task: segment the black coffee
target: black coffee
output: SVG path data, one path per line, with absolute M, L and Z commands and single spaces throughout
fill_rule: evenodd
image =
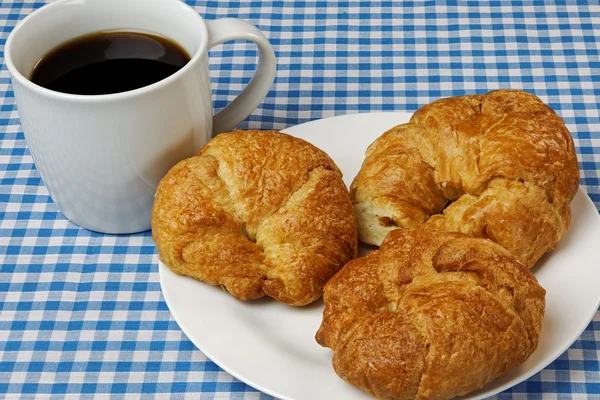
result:
M 152 34 L 128 32 L 99 32 L 80 36 L 58 46 L 42 57 L 33 70 L 31 80 L 38 85 L 59 92 L 84 95 L 96 95 L 116 93 L 137 89 L 157 82 L 173 74 L 180 69 L 189 61 L 190 57 L 184 49 L 172 40 Z

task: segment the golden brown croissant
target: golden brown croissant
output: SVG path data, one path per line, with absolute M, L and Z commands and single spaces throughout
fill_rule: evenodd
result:
M 220 285 L 238 299 L 254 299 L 267 295 L 290 305 L 305 305 L 321 297 L 324 284 L 347 262 L 357 255 L 357 235 L 352 205 L 340 171 L 331 159 L 322 151 L 305 141 L 274 131 L 238 131 L 219 135 L 210 141 L 197 156 L 184 160 L 171 169 L 159 184 L 152 214 L 152 232 L 160 259 L 175 272 L 215 285 Z
M 547 251 L 554 248 L 570 224 L 570 203 L 579 186 L 579 172 L 573 141 L 561 118 L 533 94 L 514 90 L 498 90 L 486 94 L 441 99 L 419 109 L 408 124 L 400 125 L 385 133 L 368 148 L 365 160 L 351 187 L 351 195 L 357 216 L 360 241 L 378 246 L 389 231 L 402 227 L 415 227 L 424 223 L 442 229 L 461 232 L 493 240 L 507 249 L 529 268 Z
M 316 336 L 318 343 L 334 350 L 333 365 L 336 373 L 348 382 L 381 399 L 447 399 L 470 392 L 503 375 L 530 356 L 537 346 L 545 307 L 545 292 L 531 272 L 505 249 L 489 240 L 423 227 L 413 229 L 398 229 L 387 235 L 379 250 L 350 262 L 327 283 L 324 294 L 325 307 L 322 324 Z

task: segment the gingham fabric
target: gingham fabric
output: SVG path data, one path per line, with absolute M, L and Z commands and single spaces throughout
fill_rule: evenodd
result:
M 383 110 L 413 110 L 437 98 L 502 88 L 520 88 L 536 93 L 562 116 L 574 136 L 581 168 L 581 185 L 600 207 L 600 56 L 600 7 L 597 1 L 526 2 L 516 1 L 403 2 L 299 0 L 281 1 L 210 1 L 189 2 L 207 19 L 234 17 L 249 20 L 267 34 L 278 56 L 278 74 L 269 96 L 240 127 L 278 129 L 327 116 Z M 271 398 L 232 378 L 199 352 L 179 329 L 161 296 L 156 253 L 149 233 L 121 236 L 95 234 L 72 225 L 58 212 L 41 180 L 27 148 L 15 105 L 8 72 L 1 58 L 0 81 L 0 398 L 67 397 L 82 393 L 97 398 L 139 396 L 251 399 Z M 571 348 L 539 374 L 497 396 L 501 399 L 600 398 L 600 312 Z M 218 110 L 230 102 L 251 77 L 257 52 L 249 43 L 233 43 L 210 51 L 215 105 Z M 15 23 L 44 3 L 1 0 L 0 5 L 0 51 Z

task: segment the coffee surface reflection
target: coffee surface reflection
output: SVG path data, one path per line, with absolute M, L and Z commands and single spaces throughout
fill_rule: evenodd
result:
M 41 58 L 33 70 L 31 81 L 43 87 L 59 92 L 82 95 L 97 95 L 117 93 L 133 90 L 150 85 L 164 79 L 178 71 L 190 60 L 190 56 L 179 44 L 165 37 L 146 33 L 113 31 L 92 33 L 77 37 L 56 47 Z

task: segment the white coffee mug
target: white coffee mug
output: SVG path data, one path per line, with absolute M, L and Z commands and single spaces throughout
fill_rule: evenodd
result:
M 60 0 L 44 6 L 27 17 L 11 32 L 5 47 L 5 58 L 12 80 L 18 111 L 26 140 L 40 174 L 59 210 L 70 220 L 81 227 L 104 233 L 133 233 L 150 229 L 150 214 L 156 187 L 159 181 L 176 162 L 193 155 L 216 133 L 230 130 L 247 117 L 265 97 L 274 80 L 276 67 L 275 55 L 268 41 L 256 27 L 242 20 L 230 19 L 204 21 L 195 10 L 178 0 Z M 154 84 L 132 91 L 96 96 L 66 94 L 46 89 L 33 83 L 28 79 L 40 58 L 61 43 L 83 34 L 109 30 L 152 32 L 172 39 L 184 48 L 192 57 L 186 65 L 174 74 Z M 237 39 L 255 42 L 259 50 L 259 63 L 253 78 L 245 89 L 230 105 L 213 117 L 213 109 L 207 55 L 207 49 L 224 42 Z

